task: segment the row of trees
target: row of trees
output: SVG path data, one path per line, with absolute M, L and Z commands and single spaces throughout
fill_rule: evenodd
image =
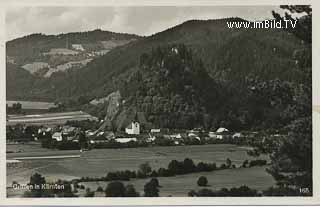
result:
M 222 163 L 219 167 L 214 163 L 210 163 L 200 162 L 197 164 L 194 163 L 192 159 L 187 158 L 182 161 L 173 160 L 169 163 L 167 168 L 160 168 L 157 170 L 152 170 L 151 166 L 147 162 L 140 165 L 138 171 L 125 170 L 123 171 L 108 172 L 106 176 L 104 177 L 97 178 L 83 177 L 76 181 L 80 182 L 101 181 L 115 181 L 117 180 L 128 181 L 135 178 L 141 179 L 151 177 L 149 178 L 162 177 L 168 177 L 198 172 L 209 172 L 217 170 L 231 169 L 236 167 L 229 158 L 226 159 L 226 163 Z M 247 159 L 240 167 L 247 167 L 262 166 L 267 164 L 267 160 L 251 160 L 250 163 Z

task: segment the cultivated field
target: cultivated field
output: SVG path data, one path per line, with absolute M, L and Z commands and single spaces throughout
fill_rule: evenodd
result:
M 14 125 L 19 123 L 22 124 L 35 124 L 44 125 L 53 124 L 64 124 L 66 121 L 71 120 L 84 120 L 91 119 L 89 120 L 96 119 L 96 118 L 84 112 L 80 111 L 75 111 L 77 112 L 72 112 L 52 113 L 39 114 L 29 115 L 8 115 L 7 121 L 7 125 Z
M 15 103 L 19 103 L 18 102 L 22 105 L 22 109 L 47 109 L 57 106 L 53 103 L 49 102 L 45 102 L 29 101 L 6 101 L 6 104 L 8 104 L 8 106 L 12 106 L 14 102 Z
M 140 164 L 148 161 L 154 170 L 162 167 L 166 167 L 171 160 L 175 159 L 180 161 L 188 157 L 192 159 L 197 163 L 201 161 L 206 162 L 214 162 L 218 164 L 225 163 L 226 158 L 230 158 L 234 164 L 239 165 L 245 160 L 254 159 L 246 154 L 246 148 L 230 145 L 222 145 L 181 146 L 117 149 L 97 149 L 81 153 L 81 157 L 56 159 L 28 159 L 25 157 L 38 157 L 58 155 L 80 155 L 79 151 L 65 151 L 45 150 L 35 145 L 31 146 L 11 145 L 7 145 L 7 151 L 12 151 L 16 153 L 7 153 L 7 159 L 14 160 L 24 157 L 19 163 L 7 164 L 7 187 L 11 186 L 13 180 L 22 183 L 27 183 L 30 177 L 33 173 L 37 172 L 45 176 L 49 182 L 59 179 L 68 179 L 84 177 L 98 177 L 105 176 L 108 171 L 125 170 L 137 170 Z M 167 195 L 184 196 L 188 188 L 192 189 L 196 187 L 196 179 L 201 175 L 206 175 L 211 185 L 215 187 L 226 186 L 236 186 L 245 184 L 258 189 L 263 189 L 273 185 L 273 179 L 265 172 L 264 167 L 260 168 L 240 169 L 225 170 L 212 172 L 184 175 L 168 178 L 159 178 L 162 186 L 161 191 Z M 132 183 L 137 185 L 137 189 L 142 190 L 146 180 L 137 180 Z M 96 190 L 97 181 L 95 184 L 87 183 L 91 186 L 92 190 Z M 267 159 L 265 156 L 260 159 Z

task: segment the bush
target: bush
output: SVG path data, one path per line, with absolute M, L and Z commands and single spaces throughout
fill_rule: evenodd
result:
M 99 192 L 103 192 L 103 188 L 100 186 L 99 186 L 96 191 Z
M 258 166 L 263 166 L 267 164 L 267 161 L 265 160 L 253 160 L 249 162 L 249 167 Z
M 149 182 L 145 184 L 144 189 L 144 196 L 147 197 L 157 197 L 159 196 L 159 192 L 158 187 L 157 187 L 155 182 Z
M 198 186 L 207 186 L 208 182 L 207 178 L 205 176 L 201 176 L 201 178 L 200 176 L 197 182 Z
M 139 194 L 135 189 L 133 185 L 127 185 L 125 191 L 125 196 L 128 197 L 137 197 L 141 196 Z
M 144 163 L 139 166 L 139 170 L 143 173 L 141 174 L 149 175 L 147 174 L 151 173 L 152 169 L 149 163 L 147 162 Z
M 125 187 L 123 183 L 118 181 L 114 181 L 116 182 L 110 182 L 107 187 L 106 186 L 105 193 L 106 197 L 124 197 L 125 195 Z
M 159 182 L 157 178 L 153 178 L 149 181 L 157 187 L 160 187 Z
M 302 196 L 302 195 L 299 190 L 300 189 L 294 189 L 287 187 L 283 187 L 280 186 L 276 187 L 272 187 L 263 192 L 263 195 L 268 196 Z M 305 196 L 313 196 L 311 195 L 305 194 Z
M 246 186 L 241 186 L 238 188 L 231 188 L 230 190 L 225 188 L 223 188 L 217 191 L 213 191 L 209 189 L 202 189 L 197 192 L 193 190 L 188 193 L 188 196 L 210 197 L 246 197 L 261 196 L 257 191 Z
M 91 188 L 87 188 L 86 190 L 85 197 L 94 197 L 94 192 L 89 189 Z
M 248 165 L 249 161 L 247 160 L 245 160 L 242 165 L 243 168 L 246 168 Z

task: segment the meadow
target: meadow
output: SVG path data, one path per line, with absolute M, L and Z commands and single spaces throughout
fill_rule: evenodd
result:
M 195 173 L 183 175 L 179 175 L 172 177 L 158 177 L 159 182 L 161 187 L 159 189 L 159 196 L 169 196 L 182 197 L 187 196 L 187 193 L 192 190 L 199 190 L 204 188 L 197 185 L 197 179 L 201 176 L 205 176 L 208 180 L 208 184 L 205 188 L 215 190 L 219 190 L 222 188 L 226 188 L 239 187 L 243 185 L 246 185 L 251 188 L 258 190 L 264 190 L 270 187 L 275 184 L 275 183 L 271 175 L 266 174 L 265 167 L 258 167 L 235 169 L 230 169 L 211 172 L 207 172 Z M 129 181 L 123 181 L 124 185 L 130 184 L 134 185 L 135 189 L 143 196 L 144 185 L 151 179 L 149 178 L 146 179 L 133 179 Z M 96 191 L 100 185 L 104 190 L 107 186 L 109 182 L 104 182 L 88 182 L 78 183 L 85 186 L 85 188 L 89 188 L 93 191 Z M 104 193 L 94 192 L 96 197 L 104 196 Z M 84 196 L 85 191 L 84 190 L 79 190 L 78 195 Z
M 88 120 L 86 119 L 92 120 L 96 120 L 97 118 L 90 115 L 84 112 L 80 111 L 75 111 L 73 112 L 68 112 L 52 113 L 48 113 L 29 115 L 8 115 L 7 121 L 7 125 L 23 124 L 44 125 L 52 125 L 63 124 L 68 120 Z
M 218 165 L 224 163 L 227 158 L 231 159 L 232 163 L 239 167 L 245 159 L 251 160 L 256 159 L 247 155 L 248 148 L 225 144 L 219 144 L 215 145 L 180 146 L 164 147 L 129 148 L 123 149 L 96 149 L 89 151 L 83 152 L 80 157 L 76 158 L 50 159 L 25 159 L 18 163 L 11 165 L 7 164 L 7 187 L 10 187 L 13 181 L 26 184 L 33 173 L 37 172 L 46 177 L 47 181 L 55 181 L 58 179 L 70 180 L 74 178 L 87 177 L 100 177 L 105 176 L 107 172 L 122 170 L 138 170 L 140 164 L 148 162 L 154 170 L 162 167 L 166 167 L 170 161 L 175 159 L 181 161 L 188 157 L 192 159 L 195 163 L 201 162 L 214 162 Z M 185 195 L 187 189 L 196 188 L 196 179 L 201 175 L 207 175 L 210 185 L 217 187 L 237 186 L 242 184 L 246 184 L 254 188 L 262 189 L 273 185 L 273 180 L 271 176 L 265 172 L 264 167 L 256 167 L 258 168 L 238 169 L 234 169 L 202 173 L 197 173 L 166 178 L 159 178 L 161 183 L 164 196 L 172 195 L 179 196 Z M 38 145 L 27 146 L 29 144 L 7 145 L 7 150 L 13 151 L 13 153 L 7 153 L 7 159 L 12 160 L 19 159 L 19 157 L 26 157 L 58 155 L 72 155 L 80 154 L 80 151 L 60 151 L 43 149 Z M 132 181 L 136 186 L 140 191 L 147 180 L 143 179 Z M 87 184 L 92 190 L 96 190 L 97 182 Z M 265 155 L 260 159 L 268 159 Z
M 12 101 L 8 100 L 10 101 L 6 101 L 6 104 L 8 104 L 8 106 L 12 106 L 14 103 L 18 103 L 18 102 L 22 105 L 22 109 L 47 109 L 57 106 L 54 103 L 50 102 L 45 102 L 29 101 Z

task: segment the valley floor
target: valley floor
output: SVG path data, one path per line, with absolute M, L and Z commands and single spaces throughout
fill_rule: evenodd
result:
M 246 148 L 228 144 L 185 146 L 157 147 L 114 149 L 96 149 L 80 153 L 79 151 L 60 151 L 44 149 L 39 145 L 35 144 L 31 145 L 27 144 L 7 144 L 7 150 L 13 153 L 7 153 L 7 189 L 8 197 L 20 197 L 24 192 L 11 189 L 13 180 L 21 184 L 26 184 L 33 173 L 37 172 L 46 177 L 46 181 L 55 181 L 59 179 L 69 180 L 82 177 L 100 177 L 105 176 L 107 172 L 122 170 L 137 170 L 140 164 L 148 162 L 153 169 L 157 169 L 161 167 L 166 167 L 170 161 L 175 159 L 181 161 L 188 157 L 192 159 L 195 163 L 201 162 L 214 162 L 218 165 L 224 163 L 228 157 L 236 166 L 240 166 L 245 159 L 251 160 L 255 158 L 247 156 Z M 160 196 L 186 196 L 189 191 L 193 189 L 198 189 L 196 182 L 199 176 L 204 175 L 208 178 L 209 184 L 208 188 L 217 189 L 224 187 L 237 187 L 244 185 L 260 190 L 266 189 L 274 184 L 273 178 L 265 171 L 265 167 L 252 167 L 254 168 L 236 169 L 232 169 L 200 173 L 195 173 L 170 177 L 158 177 L 161 186 L 160 191 Z M 150 179 L 133 179 L 128 182 L 133 184 L 139 192 L 143 192 L 143 186 Z M 100 186 L 105 187 L 108 182 L 85 182 L 84 185 L 94 191 Z M 268 159 L 266 156 L 260 159 Z M 85 192 L 79 191 L 79 195 Z M 69 157 L 63 158 L 60 156 L 67 156 Z M 42 158 L 37 160 L 35 157 Z M 51 156 L 59 156 L 59 158 Z M 18 160 L 18 162 L 12 161 Z

